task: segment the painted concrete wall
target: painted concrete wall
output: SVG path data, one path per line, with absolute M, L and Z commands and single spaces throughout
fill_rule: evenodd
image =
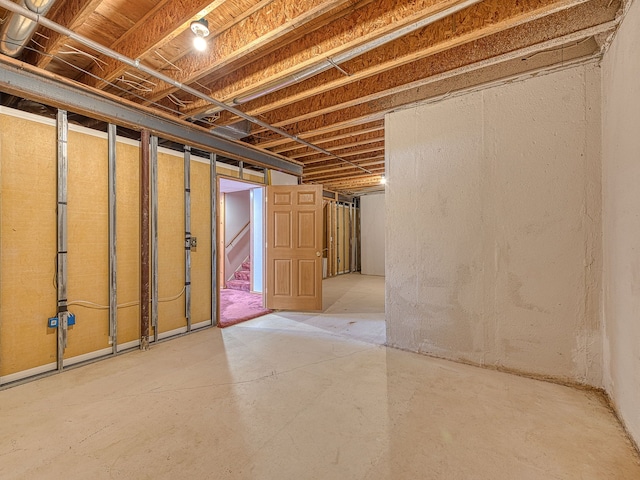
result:
M 227 245 L 225 259 L 225 273 L 227 279 L 231 278 L 240 265 L 250 254 L 250 228 L 244 233 L 235 238 L 250 221 L 251 215 L 251 211 L 250 190 L 235 192 L 225 194 L 225 245 Z M 233 241 L 233 245 L 228 244 Z
M 250 190 L 251 206 L 251 260 L 252 264 L 251 271 L 251 288 L 252 292 L 259 293 L 263 293 L 264 269 L 264 252 L 265 246 L 264 223 L 264 188 L 255 188 Z
M 605 385 L 623 421 L 637 443 L 640 444 L 640 220 L 640 59 L 637 49 L 640 44 L 640 2 L 636 1 L 631 6 L 614 41 L 603 62 L 603 246 L 604 320 L 605 324 L 604 363 Z
M 598 386 L 601 382 L 600 265 L 601 238 L 600 203 L 600 78 L 598 68 L 591 65 L 581 66 L 390 114 L 386 120 L 387 167 L 386 216 L 387 339 L 390 345 L 447 358 Z
M 385 276 L 385 194 L 363 195 L 360 199 L 361 225 L 361 273 L 367 275 L 372 275 Z
M 298 177 L 278 171 L 273 170 L 270 172 L 271 180 L 271 185 L 298 185 Z

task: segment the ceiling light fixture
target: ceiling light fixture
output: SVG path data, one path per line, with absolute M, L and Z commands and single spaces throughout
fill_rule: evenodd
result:
M 205 38 L 210 34 L 208 26 L 208 21 L 204 18 L 196 21 L 191 22 L 190 27 L 195 36 L 193 42 L 194 48 L 199 51 L 204 51 L 207 47 L 207 42 Z

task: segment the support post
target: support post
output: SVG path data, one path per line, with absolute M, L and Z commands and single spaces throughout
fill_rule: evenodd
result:
M 68 310 L 67 289 L 67 207 L 68 157 L 68 127 L 67 110 L 58 110 L 56 119 L 57 135 L 57 314 L 58 318 L 57 341 L 57 370 L 63 370 L 64 354 L 67 344 Z
M 341 230 L 340 225 L 340 218 L 339 214 L 340 214 L 339 206 L 338 202 L 335 202 L 336 222 L 336 275 L 340 274 L 341 269 L 340 269 L 342 261 L 341 254 L 341 243 L 340 234 Z
M 187 323 L 187 332 L 191 331 L 191 206 L 190 183 L 190 170 L 191 147 L 184 145 L 184 217 L 185 239 L 185 315 Z
M 158 136 L 151 136 L 150 141 L 150 197 L 151 209 L 150 213 L 151 225 L 151 294 L 151 325 L 153 328 L 153 335 L 154 343 L 158 341 L 159 330 L 158 326 L 159 312 L 159 246 L 158 223 Z
M 108 212 L 109 234 L 109 316 L 110 340 L 113 354 L 117 354 L 117 278 L 116 233 L 116 126 L 114 124 L 108 124 Z
M 140 349 L 145 351 L 149 349 L 149 338 L 150 316 L 149 312 L 150 294 L 149 288 L 150 264 L 149 219 L 149 165 L 150 161 L 149 154 L 149 148 L 150 132 L 147 130 L 141 130 L 140 153 L 140 260 L 140 322 L 141 332 Z
M 217 194 L 216 168 L 217 156 L 215 153 L 210 153 L 210 190 L 211 234 L 211 317 L 212 325 L 218 326 L 218 286 L 217 263 Z
M 350 203 L 349 206 L 349 273 L 353 272 L 353 215 L 353 203 Z
M 244 163 L 243 161 L 239 161 L 239 178 L 242 179 L 244 178 Z

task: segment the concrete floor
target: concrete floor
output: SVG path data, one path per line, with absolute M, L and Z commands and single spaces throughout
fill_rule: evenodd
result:
M 427 479 L 431 480 L 508 479 L 640 479 L 640 463 L 622 430 L 597 394 L 384 348 L 384 279 L 352 275 L 325 281 L 325 312 L 321 314 L 273 314 L 222 330 L 212 329 L 156 345 L 148 353 L 134 352 L 0 392 L 0 479 Z

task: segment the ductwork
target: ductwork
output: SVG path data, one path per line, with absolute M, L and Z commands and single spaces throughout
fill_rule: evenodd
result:
M 239 140 L 246 137 L 250 135 L 251 129 L 251 123 L 247 120 L 241 120 L 231 125 L 216 127 L 211 130 L 212 133 L 230 139 Z
M 7 18 L 0 31 L 0 52 L 11 57 L 18 57 L 32 37 L 35 32 L 37 26 L 36 22 L 16 13 L 10 13 Z M 39 15 L 45 15 L 56 1 L 54 0 L 18 0 L 17 4 Z

